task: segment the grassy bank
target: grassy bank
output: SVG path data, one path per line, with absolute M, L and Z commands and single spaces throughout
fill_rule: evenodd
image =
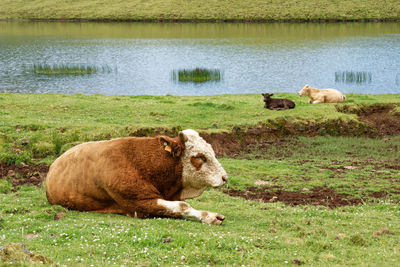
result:
M 360 0 L 352 1 L 341 0 L 337 1 L 300 1 L 291 0 L 287 1 L 279 0 L 265 1 L 257 0 L 253 1 L 227 0 L 212 0 L 205 3 L 193 0 L 187 1 L 174 0 L 170 1 L 162 1 L 158 0 L 142 1 L 136 0 L 132 1 L 112 2 L 101 0 L 79 1 L 69 2 L 48 0 L 42 1 L 12 0 L 0 0 L 0 19 L 33 19 L 56 20 L 103 20 L 168 21 L 307 21 L 330 20 L 346 21 L 361 20 L 400 20 L 400 6 L 398 1 L 375 1 L 371 0 L 365 1 Z
M 321 105 L 308 105 L 308 98 L 302 98 L 295 94 L 276 94 L 276 98 L 288 98 L 296 101 L 296 108 L 292 110 L 274 111 L 263 108 L 263 97 L 259 95 L 226 95 L 195 97 L 157 96 L 115 96 L 91 95 L 22 94 L 0 94 L 0 159 L 10 163 L 17 162 L 51 162 L 61 153 L 71 146 L 84 141 L 100 140 L 126 136 L 152 135 L 156 129 L 169 129 L 171 134 L 179 129 L 192 128 L 205 133 L 232 132 L 238 126 L 243 128 L 263 125 L 268 128 L 283 128 L 287 122 L 297 125 L 294 129 L 310 130 L 312 125 L 329 125 L 334 128 L 332 133 L 328 128 L 317 128 L 318 134 L 340 135 L 346 131 L 357 133 L 364 131 L 365 124 L 359 121 L 355 111 L 360 107 L 377 104 L 400 103 L 400 95 L 347 95 L 346 105 L 327 104 Z M 347 129 L 335 129 L 348 122 Z

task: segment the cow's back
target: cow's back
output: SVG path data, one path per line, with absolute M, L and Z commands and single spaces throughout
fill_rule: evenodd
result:
M 343 102 L 345 99 L 344 95 L 339 91 L 335 89 L 320 89 L 319 92 L 324 95 L 325 102 L 333 103 L 334 102 Z
M 90 209 L 97 209 L 96 203 L 89 200 L 96 199 L 108 199 L 107 193 L 103 190 L 101 186 L 103 175 L 109 171 L 109 169 L 114 167 L 108 157 L 103 157 L 107 151 L 112 149 L 115 143 L 111 141 L 101 141 L 99 142 L 90 142 L 81 144 L 71 148 L 54 161 L 50 168 L 46 178 L 46 192 L 49 202 L 53 204 L 58 204 L 72 209 L 87 210 L 85 206 L 90 206 Z
M 110 195 L 111 190 L 128 193 L 130 197 L 139 199 L 148 197 L 149 193 L 154 194 L 162 194 L 167 198 L 173 197 L 181 188 L 182 165 L 179 158 L 174 158 L 163 148 L 159 138 L 146 138 L 129 137 L 105 141 L 83 143 L 72 148 L 56 159 L 50 167 L 46 180 L 46 192 L 49 202 L 73 209 L 90 211 L 103 209 L 108 206 L 115 204 L 114 197 Z

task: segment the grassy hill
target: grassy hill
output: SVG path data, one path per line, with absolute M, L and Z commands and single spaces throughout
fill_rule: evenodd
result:
M 272 0 L 268 1 L 258 0 L 247 1 L 235 0 L 211 0 L 206 2 L 193 0 L 150 0 L 146 1 L 136 0 L 129 1 L 83 0 L 74 1 L 46 0 L 0 0 L 0 19 L 32 19 L 55 20 L 121 20 L 144 21 L 234 21 L 302 21 L 335 20 L 342 21 L 365 20 L 400 20 L 400 6 L 399 1 L 369 0 L 356 0 L 352 1 L 340 0 L 336 1 L 322 0 L 303 1 L 291 0 Z

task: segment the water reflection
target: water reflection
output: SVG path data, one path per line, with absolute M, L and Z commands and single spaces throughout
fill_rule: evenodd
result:
M 371 83 L 372 79 L 372 75 L 370 72 L 362 71 L 355 72 L 353 71 L 339 71 L 335 72 L 335 82 L 338 83 L 349 83 L 347 84 L 355 83 L 360 84 L 367 83 Z

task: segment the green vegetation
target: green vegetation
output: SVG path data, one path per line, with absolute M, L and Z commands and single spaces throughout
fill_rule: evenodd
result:
M 370 83 L 372 79 L 372 74 L 369 72 L 361 72 L 345 71 L 341 71 L 339 72 L 335 72 L 335 82 L 352 83 L 362 84 L 363 83 Z
M 224 158 L 220 160 L 222 164 L 229 174 L 231 179 L 229 184 L 229 188 L 244 190 L 246 186 L 254 186 L 259 181 L 265 181 L 271 187 L 278 186 L 290 191 L 301 191 L 319 187 L 328 187 L 333 189 L 337 192 L 347 194 L 353 198 L 367 198 L 375 192 L 385 192 L 386 199 L 400 201 L 400 188 L 394 188 L 394 183 L 399 183 L 400 153 L 400 136 L 393 137 L 388 140 L 354 137 L 288 137 L 274 141 L 268 146 L 253 146 L 245 151 L 241 151 L 239 155 L 234 158 Z
M 377 103 L 400 103 L 400 95 L 347 95 L 346 104 L 335 104 L 313 105 L 308 104 L 308 98 L 302 98 L 295 94 L 277 94 L 276 98 L 289 98 L 296 102 L 295 110 L 272 111 L 263 108 L 263 97 L 259 95 L 227 95 L 186 97 L 168 96 L 115 96 L 93 95 L 21 94 L 0 94 L 0 161 L 5 161 L 9 163 L 30 162 L 52 162 L 58 155 L 77 143 L 94 140 L 100 140 L 132 135 L 151 135 L 158 129 L 176 130 L 188 128 L 192 128 L 202 132 L 232 132 L 233 128 L 239 126 L 243 128 L 256 126 L 262 124 L 284 130 L 285 124 L 289 122 L 306 131 L 312 125 L 328 124 L 329 128 L 322 129 L 320 134 L 340 135 L 343 130 L 338 130 L 336 125 L 350 123 L 348 129 L 355 133 L 364 131 L 365 125 L 357 120 L 357 110 L 369 105 Z
M 187 69 L 177 70 L 173 71 L 172 76 L 174 81 L 184 82 L 188 82 L 201 83 L 211 81 L 219 81 L 221 78 L 220 70 L 214 69 L 213 70 L 200 68 L 196 68 L 194 69 Z
M 89 74 L 101 72 L 112 72 L 111 67 L 107 66 L 98 67 L 93 65 L 63 64 L 34 64 L 30 67 L 25 67 L 27 70 L 37 74 L 54 75 L 76 75 Z
M 220 158 L 221 163 L 230 176 L 229 188 L 243 189 L 245 185 L 253 185 L 260 180 L 268 183 L 272 186 L 282 186 L 287 190 L 308 190 L 322 185 L 347 193 L 352 197 L 359 197 L 363 194 L 373 201 L 368 195 L 374 192 L 388 191 L 386 198 L 356 206 L 350 206 L 333 209 L 310 205 L 290 207 L 280 202 L 264 203 L 228 196 L 219 189 L 207 190 L 201 197 L 188 201 L 194 208 L 221 212 L 227 217 L 222 226 L 203 225 L 197 222 L 171 219 L 151 219 L 141 220 L 119 215 L 95 214 L 66 210 L 62 207 L 49 205 L 43 188 L 23 186 L 16 191 L 0 195 L 2 206 L 0 213 L 0 243 L 21 242 L 31 251 L 49 258 L 59 265 L 107 266 L 136 265 L 146 266 L 157 265 L 259 265 L 282 265 L 296 263 L 315 265 L 358 266 L 367 264 L 377 266 L 388 264 L 394 266 L 400 264 L 400 224 L 398 218 L 398 204 L 391 202 L 400 198 L 395 189 L 399 182 L 398 171 L 387 166 L 398 164 L 400 141 L 398 137 L 387 140 L 368 139 L 364 138 L 317 137 L 286 139 L 265 149 L 255 148 L 250 152 L 243 152 L 235 158 Z
M 293 136 L 265 139 L 263 143 L 250 146 L 234 155 L 218 158 L 231 179 L 226 187 L 219 189 L 210 189 L 198 198 L 187 201 L 196 209 L 216 211 L 227 216 L 222 226 L 205 225 L 192 221 L 168 219 L 136 219 L 120 215 L 87 213 L 67 210 L 59 206 L 52 206 L 47 202 L 44 188 L 29 186 L 11 187 L 16 175 L 6 174 L 0 182 L 0 246 L 10 243 L 22 243 L 33 253 L 46 257 L 58 265 L 96 266 L 209 265 L 271 265 L 275 266 L 300 264 L 330 266 L 366 265 L 379 266 L 386 265 L 395 266 L 400 264 L 400 224 L 398 218 L 400 196 L 399 181 L 400 136 L 376 138 L 332 136 L 324 134 L 315 137 Z M 346 104 L 309 105 L 306 98 L 301 98 L 294 94 L 275 94 L 277 98 L 288 98 L 297 102 L 294 110 L 274 111 L 264 109 L 262 95 L 224 95 L 196 97 L 158 96 L 126 96 L 31 94 L 0 94 L 0 161 L 33 163 L 44 162 L 49 164 L 61 153 L 70 147 L 83 141 L 107 139 L 131 135 L 152 135 L 155 131 L 165 129 L 171 133 L 183 128 L 190 128 L 209 133 L 228 132 L 240 134 L 236 127 L 244 128 L 268 124 L 277 127 L 288 122 L 324 123 L 328 121 L 358 121 L 356 113 L 364 113 L 368 105 L 400 104 L 400 95 L 347 95 Z M 278 202 L 259 202 L 226 195 L 223 191 L 228 189 L 245 190 L 248 185 L 260 188 L 264 186 L 290 191 L 308 192 L 317 187 L 327 188 L 363 201 L 362 205 L 330 209 L 326 207 L 309 205 L 291 206 Z M 16 265 L 30 265 L 23 254 Z M 398 116 L 399 107 L 393 109 L 393 116 Z
M 105 0 L 74 1 L 73 3 L 57 0 L 36 0 L 32 1 L 24 0 L 0 0 L 0 19 L 30 19 L 59 20 L 111 20 L 115 21 L 124 20 L 147 21 L 247 21 L 300 21 L 333 20 L 345 21 L 360 20 L 400 20 L 400 6 L 397 0 L 386 1 L 382 0 L 356 0 L 350 1 L 342 0 L 334 1 L 324 0 L 318 1 L 274 0 L 268 1 L 256 0 L 252 1 L 230 0 L 211 0 L 205 3 L 194 0 L 183 1 L 179 0 L 164 1 L 160 0 L 143 1 L 139 0 L 110 2 Z

